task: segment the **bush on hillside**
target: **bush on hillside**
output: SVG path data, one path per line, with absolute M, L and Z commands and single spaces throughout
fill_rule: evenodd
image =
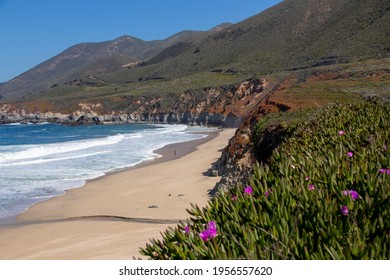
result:
M 190 221 L 171 228 L 162 234 L 162 240 L 152 240 L 140 252 L 153 259 L 390 259 L 390 148 L 389 144 L 390 134 L 389 125 L 390 107 L 377 100 L 363 103 L 331 106 L 319 110 L 311 119 L 301 123 L 287 140 L 275 150 L 267 164 L 262 164 L 255 167 L 252 179 L 246 186 L 238 186 L 211 199 L 207 208 L 201 209 L 195 205 L 188 211 L 191 215 Z

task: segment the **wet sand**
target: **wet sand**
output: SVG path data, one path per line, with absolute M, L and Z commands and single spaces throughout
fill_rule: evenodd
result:
M 15 221 L 0 225 L 0 259 L 122 259 L 145 258 L 139 254 L 139 248 L 145 245 L 151 238 L 160 238 L 160 233 L 169 227 L 174 227 L 178 221 L 189 218 L 187 210 L 192 202 L 205 207 L 209 198 L 209 192 L 220 178 L 205 176 L 206 172 L 219 157 L 223 148 L 228 144 L 228 140 L 234 135 L 235 129 L 229 129 L 211 134 L 206 138 L 167 146 L 156 152 L 164 156 L 128 170 L 113 173 L 91 181 L 81 188 L 69 190 L 66 194 L 35 205 L 16 217 Z

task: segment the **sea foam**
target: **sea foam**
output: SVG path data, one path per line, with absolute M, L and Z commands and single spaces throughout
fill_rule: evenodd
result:
M 0 218 L 11 216 L 21 212 L 37 202 L 62 194 L 65 190 L 82 186 L 87 180 L 99 177 L 109 172 L 133 166 L 147 160 L 159 157 L 154 151 L 168 144 L 187 141 L 202 138 L 206 135 L 189 133 L 206 131 L 210 129 L 190 128 L 183 125 L 112 125 L 67 127 L 51 124 L 30 125 L 26 124 L 11 126 L 0 126 Z

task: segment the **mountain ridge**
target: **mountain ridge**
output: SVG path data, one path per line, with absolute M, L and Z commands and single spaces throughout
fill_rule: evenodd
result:
M 206 31 L 182 31 L 163 40 L 147 41 L 129 36 L 123 36 L 111 41 L 87 44 L 79 44 L 69 48 L 62 53 L 22 74 L 7 83 L 0 84 L 0 94 L 4 101 L 71 98 L 77 102 L 86 96 L 90 98 L 94 96 L 104 97 L 146 94 L 152 95 L 173 93 L 178 94 L 183 90 L 231 84 L 259 75 L 323 65 L 342 63 L 359 59 L 388 57 L 390 49 L 390 11 L 390 3 L 385 0 L 286 0 L 237 24 L 223 24 Z M 182 88 L 172 89 L 179 83 Z
M 11 95 L 16 98 L 23 97 L 26 93 L 24 85 L 30 84 L 29 86 L 31 91 L 44 89 L 56 83 L 65 83 L 84 75 L 88 75 L 97 73 L 114 71 L 123 67 L 130 67 L 149 59 L 165 49 L 179 42 L 196 42 L 208 34 L 221 30 L 230 24 L 227 23 L 214 27 L 207 31 L 185 30 L 170 36 L 162 40 L 152 40 L 148 41 L 129 35 L 123 35 L 111 40 L 100 42 L 79 43 L 68 48 L 51 58 L 33 67 L 7 82 L 0 83 L 0 91 L 5 99 Z M 34 82 L 38 80 L 41 80 L 35 86 Z M 43 80 L 49 80 L 46 84 Z M 56 80 L 54 83 L 52 79 Z

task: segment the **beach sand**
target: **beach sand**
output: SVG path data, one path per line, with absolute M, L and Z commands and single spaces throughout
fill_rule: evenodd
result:
M 0 225 L 0 259 L 59 259 L 79 260 L 84 259 L 111 260 L 145 258 L 139 254 L 139 248 L 144 246 L 151 238 L 160 238 L 163 231 L 169 227 L 174 227 L 179 220 L 185 220 L 190 217 L 186 210 L 190 208 L 190 202 L 205 206 L 209 198 L 208 193 L 220 178 L 206 176 L 205 173 L 219 157 L 223 148 L 228 144 L 228 140 L 234 135 L 235 129 L 227 129 L 210 135 L 205 139 L 170 145 L 159 151 L 163 157 L 132 169 L 110 174 L 89 182 L 81 188 L 69 190 L 66 194 L 35 205 L 16 217 L 16 222 Z

